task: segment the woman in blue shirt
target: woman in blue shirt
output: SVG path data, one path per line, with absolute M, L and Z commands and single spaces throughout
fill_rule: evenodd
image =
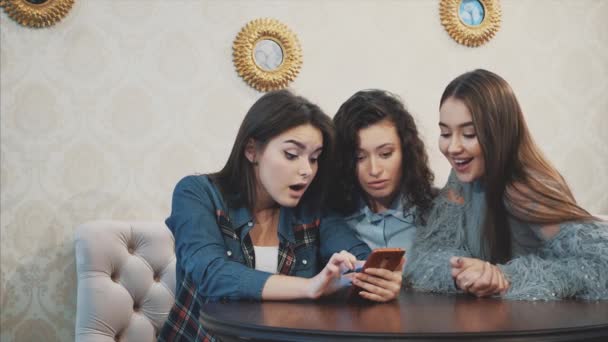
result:
M 372 248 L 385 247 L 398 247 L 408 250 L 413 242 L 417 225 L 423 224 L 432 202 L 433 196 L 432 188 L 433 174 L 429 168 L 427 155 L 413 118 L 396 96 L 383 90 L 364 90 L 356 93 L 341 105 L 333 120 L 336 127 L 338 156 L 332 201 L 332 205 L 345 216 L 348 223 L 358 236 Z
M 223 169 L 214 174 L 187 176 L 178 183 L 173 194 L 171 216 L 165 221 L 175 238 L 177 291 L 176 302 L 159 336 L 159 340 L 173 340 L 181 338 L 191 341 L 209 337 L 198 322 L 200 303 L 212 301 L 243 300 L 288 300 L 304 298 L 315 299 L 334 292 L 344 284 L 342 273 L 355 267 L 358 259 L 365 259 L 371 250 L 354 236 L 341 218 L 322 215 L 320 205 L 328 179 L 327 172 L 333 146 L 333 128 L 330 120 L 316 105 L 287 91 L 278 91 L 265 94 L 253 105 L 244 118 L 227 162 Z M 370 300 L 382 302 L 394 299 L 399 294 L 401 283 L 401 271 L 393 272 L 380 269 L 372 269 L 365 273 L 354 273 L 349 276 L 352 283 L 363 289 L 359 296 Z
M 439 148 L 452 166 L 452 172 L 433 209 L 427 227 L 420 229 L 405 269 L 406 279 L 417 289 L 439 292 L 465 292 L 480 297 L 495 295 L 511 299 L 548 300 L 572 297 L 587 299 L 608 299 L 608 226 L 579 206 L 562 176 L 544 157 L 530 135 L 520 106 L 511 87 L 503 78 L 487 70 L 478 69 L 459 76 L 446 87 L 440 102 L 440 126 Z

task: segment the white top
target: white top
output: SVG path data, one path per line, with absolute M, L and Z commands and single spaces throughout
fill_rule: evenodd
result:
M 271 273 L 273 274 L 277 273 L 278 257 L 278 246 L 254 246 L 255 262 L 255 269 L 258 270 Z

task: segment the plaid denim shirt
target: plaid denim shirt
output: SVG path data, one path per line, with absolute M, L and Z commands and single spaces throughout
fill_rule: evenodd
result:
M 219 191 L 207 175 L 187 176 L 177 184 L 173 195 L 172 214 L 165 222 L 175 236 L 177 262 L 176 269 L 177 290 L 176 301 L 158 337 L 158 341 L 216 341 L 215 337 L 205 331 L 198 318 L 201 305 L 208 302 L 236 300 L 260 300 L 263 287 L 270 273 L 255 270 L 255 257 L 252 242 L 248 233 L 253 225 L 253 217 L 246 208 L 227 208 Z M 354 233 L 340 216 L 325 216 L 309 211 L 302 202 L 297 208 L 281 208 L 278 231 L 279 251 L 277 273 L 308 278 L 317 274 L 335 251 L 347 250 L 360 259 L 365 259 L 370 251 L 368 246 L 355 237 Z

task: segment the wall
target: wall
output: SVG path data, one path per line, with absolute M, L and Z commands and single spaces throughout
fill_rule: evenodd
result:
M 1 213 L 1 259 L 0 288 L 2 341 L 67 341 L 73 339 L 76 293 L 73 237 L 76 224 L 99 218 L 162 220 L 169 214 L 171 189 L 182 175 L 216 170 L 224 163 L 239 124 L 248 107 L 261 95 L 237 77 L 231 59 L 231 43 L 244 23 L 263 16 L 283 20 L 299 37 L 303 50 L 303 69 L 290 88 L 312 99 L 333 116 L 341 102 L 361 88 L 385 88 L 401 95 L 414 114 L 426 140 L 439 186 L 446 180 L 448 165 L 436 148 L 439 97 L 446 84 L 456 75 L 479 66 L 495 71 L 510 81 L 518 96 L 535 139 L 571 185 L 579 202 L 592 212 L 608 214 L 608 23 L 608 0 L 502 0 L 503 24 L 495 38 L 480 48 L 467 48 L 452 41 L 439 22 L 438 1 L 425 0 L 373 1 L 354 0 L 264 1 L 260 0 L 182 1 L 150 0 L 79 0 L 65 19 L 49 29 L 22 28 L 4 14 L 0 14 Z

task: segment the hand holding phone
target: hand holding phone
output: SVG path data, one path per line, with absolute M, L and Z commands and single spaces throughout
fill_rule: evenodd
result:
M 360 269 L 355 269 L 354 272 L 363 272 L 368 268 L 384 269 L 392 272 L 397 271 L 401 264 L 405 250 L 398 248 L 379 248 L 373 250 L 364 264 Z M 349 296 L 352 298 L 362 298 L 358 294 L 362 291 L 369 291 L 353 284 L 349 292 L 350 292 Z M 395 284 L 389 284 L 389 288 L 392 288 L 391 292 L 397 293 L 401 284 L 401 277 L 400 275 L 396 281 L 395 279 L 388 281 Z M 367 299 L 369 299 L 377 301 L 379 297 L 373 298 L 366 295 Z M 374 275 L 367 274 L 362 278 L 375 277 Z M 348 275 L 352 279 L 358 277 L 356 274 Z M 396 276 L 392 275 L 388 279 L 394 278 Z M 370 287 L 373 291 L 374 286 Z

